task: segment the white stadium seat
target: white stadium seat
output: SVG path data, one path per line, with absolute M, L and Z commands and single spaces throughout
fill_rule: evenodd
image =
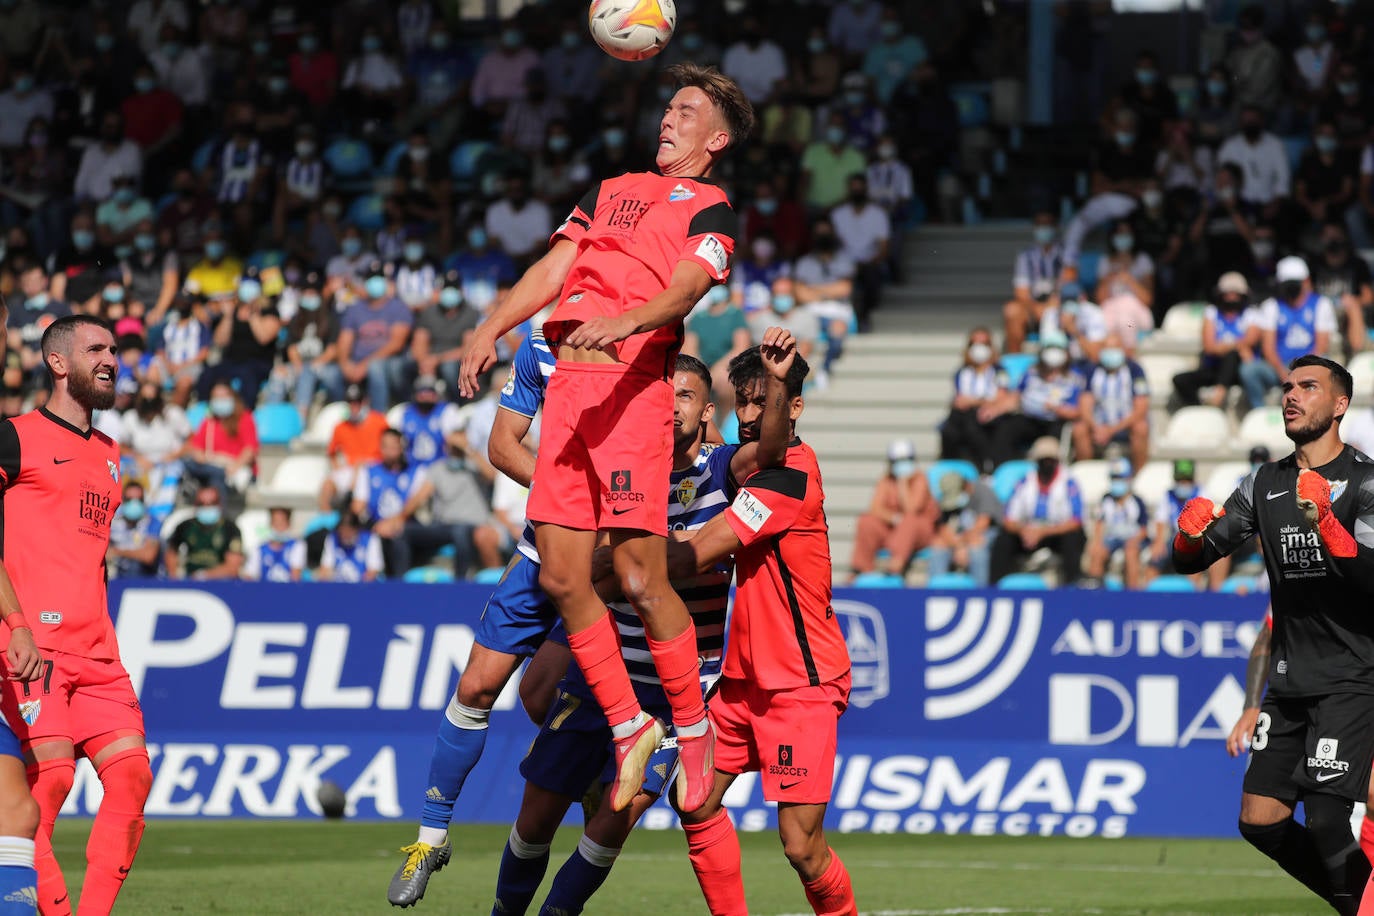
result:
M 1163 499 L 1165 494 L 1173 485 L 1173 462 L 1164 460 L 1149 461 L 1137 472 L 1133 482 L 1133 492 L 1143 500 L 1152 513 Z
M 194 517 L 195 508 L 188 506 L 184 506 L 171 511 L 163 521 L 159 530 L 159 536 L 164 545 L 179 524 Z
M 241 533 L 244 556 L 252 556 L 267 539 L 269 528 L 269 512 L 265 509 L 247 509 L 240 514 L 235 521 Z
M 1191 344 L 1200 350 L 1204 321 L 1205 303 L 1184 302 L 1175 304 L 1166 313 L 1161 324 L 1159 335 L 1181 343 Z
M 1108 491 L 1110 483 L 1110 462 L 1103 460 L 1081 460 L 1071 465 L 1069 469 L 1071 477 L 1077 482 L 1081 492 L 1085 509 L 1097 506 Z
M 330 472 L 330 462 L 326 457 L 319 455 L 291 455 L 283 459 L 273 476 L 270 486 L 261 490 L 262 499 L 269 502 L 272 496 L 288 497 L 312 496 L 318 493 L 325 479 Z
M 1348 370 L 1353 377 L 1354 397 L 1357 403 L 1362 399 L 1367 399 L 1374 390 L 1374 351 L 1363 351 L 1353 356 L 1347 365 Z
M 1232 435 L 1231 423 L 1225 412 L 1218 408 L 1207 406 L 1191 406 L 1180 409 L 1170 418 L 1162 439 L 1159 443 L 1160 449 L 1185 457 L 1199 458 L 1206 454 L 1225 450 L 1231 445 Z M 1246 442 L 1247 448 L 1254 443 Z
M 1250 410 L 1242 420 L 1238 436 L 1239 443 L 1246 449 L 1262 444 L 1269 448 L 1272 456 L 1277 459 L 1291 452 L 1293 447 L 1284 430 L 1284 424 L 1281 407 L 1275 406 L 1264 406 Z
M 1218 503 L 1224 502 L 1236 488 L 1241 479 L 1250 472 L 1250 463 L 1243 461 L 1219 463 L 1208 476 L 1201 490 L 1202 495 Z
M 400 429 L 405 413 L 407 402 L 403 401 L 392 406 L 387 412 L 386 417 L 388 426 L 394 429 Z
M 1165 353 L 1146 353 L 1137 357 L 1137 361 L 1141 365 L 1150 387 L 1152 399 L 1162 404 L 1173 392 L 1173 376 L 1196 368 L 1198 363 L 1197 357 Z
M 307 430 L 297 441 L 301 444 L 321 448 L 327 447 L 334 429 L 348 414 L 348 404 L 340 401 L 325 404 L 319 411 Z

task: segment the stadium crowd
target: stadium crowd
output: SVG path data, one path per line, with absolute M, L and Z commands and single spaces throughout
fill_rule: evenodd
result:
M 461 404 L 455 380 L 466 342 L 594 178 L 651 166 L 660 112 L 673 87 L 661 71 L 680 59 L 717 64 L 742 84 L 761 113 L 759 134 L 723 172 L 743 224 L 733 281 L 700 303 L 685 346 L 716 368 L 785 315 L 823 386 L 848 334 L 864 330 L 898 264 L 895 255 L 923 173 L 950 163 L 958 117 L 918 27 L 961 37 L 940 53 L 952 61 L 984 12 L 917 12 L 866 0 L 806 8 L 768 29 L 730 3 L 682 3 L 676 40 L 650 64 L 614 62 L 587 38 L 582 3 L 513 6 L 506 20 L 484 19 L 489 9 L 416 0 L 335 4 L 161 0 L 52 4 L 14 0 L 0 4 L 0 291 L 10 305 L 0 410 L 11 416 L 43 404 L 48 391 L 37 343 L 48 322 L 74 311 L 110 320 L 120 345 L 119 402 L 97 422 L 123 445 L 130 489 L 110 561 L 114 575 L 399 577 L 437 551 L 452 558 L 457 575 L 499 565 L 521 527 L 520 501 L 485 462 L 485 434 L 495 410 L 489 395 Z M 278 499 L 258 474 L 263 447 L 326 452 L 310 499 Z M 502 341 L 507 361 L 529 325 Z M 304 532 L 309 550 L 284 549 Z M 280 546 L 280 566 L 262 564 Z

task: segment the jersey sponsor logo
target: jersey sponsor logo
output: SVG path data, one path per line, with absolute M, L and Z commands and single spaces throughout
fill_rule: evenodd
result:
M 633 489 L 631 474 L 630 470 L 618 470 L 611 472 L 608 483 L 610 489 L 605 498 L 607 502 L 624 502 L 643 503 L 645 499 L 644 493 Z M 634 507 L 628 507 L 624 509 L 613 509 L 613 514 L 620 515 Z
M 777 748 L 777 762 L 769 766 L 768 771 L 770 775 L 805 777 L 809 772 L 808 768 L 795 766 L 793 745 L 787 744 L 779 744 Z
M 1018 677 L 1033 653 L 1039 636 L 1044 607 L 1041 599 L 971 598 L 935 597 L 926 600 L 925 687 L 933 694 L 924 700 L 926 718 L 943 719 L 960 717 L 981 708 L 999 697 Z
M 1304 526 L 1288 525 L 1279 529 L 1278 556 L 1282 576 L 1286 579 L 1300 579 L 1326 576 L 1326 562 L 1321 541 L 1318 533 Z
M 1327 737 L 1320 737 L 1317 742 L 1313 755 L 1308 758 L 1307 763 L 1308 769 L 1319 770 L 1332 770 L 1338 772 L 1326 774 L 1314 774 L 1314 778 L 1319 782 L 1324 782 L 1344 774 L 1350 770 L 1350 763 L 1338 758 L 1339 750 L 1339 739 Z
M 27 725 L 32 726 L 36 723 L 41 713 L 41 699 L 35 699 L 19 703 L 19 710 L 21 718 Z
M 97 533 L 90 529 L 108 529 L 111 513 L 111 497 L 106 493 L 98 492 L 83 483 L 80 497 L 79 514 L 80 519 L 92 525 L 82 527 L 85 533 Z
M 834 600 L 831 606 L 844 635 L 851 666 L 851 687 L 849 700 L 853 705 L 865 708 L 890 694 L 890 664 L 886 627 L 881 613 L 873 605 L 851 600 Z
M 737 495 L 730 508 L 731 512 L 753 531 L 757 533 L 772 515 L 772 510 L 755 494 L 746 489 L 742 489 Z
M 1075 618 L 1066 625 L 1051 647 L 1050 655 L 1070 655 L 1088 658 L 1247 658 L 1262 622 L 1244 623 L 1225 621 L 1111 619 L 1085 620 Z
M 693 199 L 697 194 L 679 183 L 670 193 L 668 200 L 674 202 Z
M 584 293 L 579 292 L 571 295 L 566 299 L 566 303 L 576 303 L 581 301 L 585 297 Z
M 696 250 L 695 254 L 714 268 L 715 274 L 718 279 L 723 277 L 729 261 L 729 255 L 724 244 L 715 235 L 707 234 L 701 239 Z
M 42 611 L 39 615 L 40 623 L 56 625 L 61 623 L 63 618 L 63 613 L 56 611 Z
M 607 220 L 607 225 L 611 228 L 627 234 L 634 232 L 643 216 L 647 213 L 651 205 L 649 203 L 629 198 L 624 198 L 619 201 Z

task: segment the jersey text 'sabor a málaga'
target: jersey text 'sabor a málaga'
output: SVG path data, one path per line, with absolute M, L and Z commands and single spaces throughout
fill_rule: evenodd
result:
M 112 519 L 121 501 L 118 445 L 96 429 L 84 433 L 43 409 L 0 423 L 0 543 L 4 562 L 39 647 L 102 660 L 119 658 L 107 602 L 105 559 Z M 8 644 L 9 628 L 0 627 L 0 648 Z
M 736 557 L 737 593 L 727 643 L 724 677 L 747 679 L 767 691 L 823 684 L 842 675 L 851 668 L 844 636 L 831 604 L 831 562 L 820 472 L 814 451 L 796 439 L 788 449 L 784 467 L 760 470 L 747 480 L 726 511 L 726 519 L 743 545 Z
M 1261 466 L 1245 478 L 1225 504 L 1226 512 L 1205 534 L 1202 550 L 1192 556 L 1175 553 L 1175 565 L 1180 572 L 1193 573 L 1244 544 L 1254 534 L 1260 537 L 1271 590 L 1273 617 L 1269 691 L 1278 697 L 1308 697 L 1339 693 L 1374 694 L 1374 463 L 1348 445 L 1335 460 L 1314 470 L 1329 481 L 1332 512 L 1357 541 L 1357 556 L 1347 559 L 1332 556 L 1315 530 L 1311 529 L 1296 501 L 1298 469 L 1294 455 Z
M 554 234 L 553 239 L 566 238 L 578 244 L 577 257 L 566 280 L 557 307 L 544 329 L 555 352 L 563 330 L 594 317 L 619 315 L 646 302 L 666 289 L 678 264 L 686 260 L 697 264 L 718 284 L 727 280 L 739 222 L 722 189 L 704 179 L 675 178 L 652 173 L 630 173 L 600 182 L 589 191 Z M 623 340 L 616 345 L 619 361 L 663 378 L 670 374 L 683 333 L 680 322 Z

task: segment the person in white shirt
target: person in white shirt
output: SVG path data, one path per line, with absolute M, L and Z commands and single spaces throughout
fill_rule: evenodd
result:
M 144 55 L 151 55 L 157 48 L 164 26 L 170 24 L 180 30 L 186 30 L 190 25 L 190 19 L 185 3 L 181 0 L 138 0 L 130 7 L 126 22 L 128 31 L 133 35 Z
M 15 63 L 9 89 L 0 94 L 0 148 L 13 149 L 23 144 L 30 122 L 37 117 L 50 123 L 54 112 L 54 99 L 47 90 L 37 86 L 35 78 L 30 68 L 21 63 Z
M 1073 363 L 1096 363 L 1108 332 L 1107 318 L 1099 306 L 1088 300 L 1081 287 L 1075 280 L 1063 284 L 1057 296 L 1051 297 L 1039 323 L 1039 333 L 1043 348 L 1045 340 L 1060 333 L 1068 338 L 1068 352 Z
M 183 33 L 173 25 L 167 24 L 162 28 L 161 41 L 157 50 L 149 55 L 149 61 L 157 75 L 160 84 L 179 98 L 187 108 L 197 108 L 208 104 L 210 92 L 210 73 L 209 66 L 201 48 L 187 46 Z
M 488 209 L 485 218 L 485 227 L 489 236 L 498 242 L 504 251 L 519 264 L 527 262 L 542 251 L 553 228 L 551 212 L 545 203 L 530 196 L 527 179 L 522 173 L 514 172 L 507 176 L 505 195 Z
M 1374 456 L 1374 407 L 1366 407 L 1349 410 L 1341 424 L 1341 437 L 1344 442 L 1359 450 L 1368 456 Z
M 141 152 L 136 144 L 124 138 L 122 117 L 112 110 L 104 115 L 101 122 L 99 142 L 88 145 L 83 153 L 74 183 L 74 194 L 78 201 L 103 202 L 113 194 L 114 180 L 120 176 L 134 176 L 137 181 L 141 179 L 143 165 Z
M 721 60 L 721 71 L 736 81 L 750 101 L 758 105 L 769 99 L 777 85 L 787 77 L 787 63 L 781 48 L 774 42 L 764 37 L 759 21 L 752 16 L 743 22 L 742 39 L 727 47 Z
M 1336 311 L 1330 299 L 1313 292 L 1308 265 L 1301 257 L 1289 256 L 1280 260 L 1276 266 L 1277 294 L 1261 304 L 1252 326 L 1258 330 L 1260 358 L 1244 363 L 1240 370 L 1240 378 L 1251 408 L 1263 406 L 1267 392 L 1287 379 L 1289 363 L 1297 357 L 1310 353 L 1323 356 L 1327 354 L 1332 334 L 1337 330 Z
M 847 200 L 830 211 L 830 220 L 841 247 L 841 251 L 856 267 L 854 305 L 861 327 L 866 326 L 870 315 L 877 307 L 883 281 L 883 265 L 888 255 L 891 230 L 890 219 L 884 209 L 869 200 L 867 181 L 863 174 L 853 174 L 848 180 Z
M 910 167 L 898 157 L 895 139 L 888 133 L 880 137 L 876 146 L 877 157 L 868 167 L 865 174 L 870 196 L 889 216 L 890 228 L 887 268 L 892 282 L 901 283 L 902 227 L 906 221 L 914 195 L 913 175 Z
M 1293 64 L 1305 94 L 1311 101 L 1319 101 L 1328 89 L 1330 78 L 1335 66 L 1336 56 L 1335 49 L 1327 34 L 1325 17 L 1321 9 L 1315 8 L 1309 13 L 1305 29 L 1306 41 L 1293 52 Z
M 344 72 L 341 88 L 357 93 L 366 112 L 375 115 L 381 115 L 391 103 L 399 102 L 400 93 L 404 86 L 404 78 L 393 57 L 385 51 L 381 37 L 375 28 L 369 27 L 362 35 L 359 46 L 360 54 L 350 62 Z
M 1240 132 L 1227 139 L 1218 150 L 1218 163 L 1235 163 L 1244 172 L 1244 181 L 1240 191 L 1241 199 L 1262 209 L 1262 215 L 1267 220 L 1273 220 L 1291 193 L 1291 173 L 1288 155 L 1280 139 L 1265 129 L 1265 113 L 1257 107 L 1250 106 L 1243 109 L 1240 119 Z

